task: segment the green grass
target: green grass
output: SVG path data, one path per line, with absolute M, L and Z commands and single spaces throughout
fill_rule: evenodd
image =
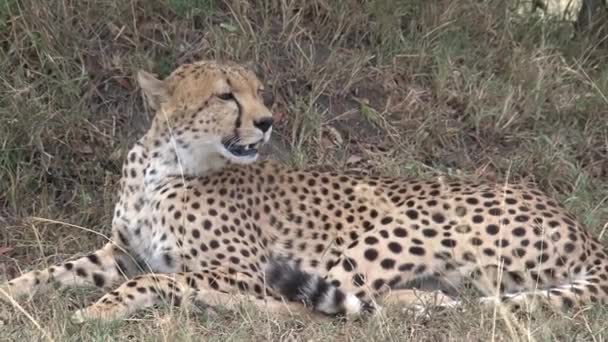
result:
M 598 235 L 608 220 L 608 50 L 595 34 L 573 33 L 571 24 L 555 18 L 516 15 L 509 1 L 395 1 L 381 0 L 239 1 L 173 0 L 169 1 L 15 0 L 0 4 L 0 273 L 11 279 L 21 270 L 43 266 L 98 247 L 103 239 L 77 226 L 108 235 L 120 167 L 128 144 L 142 134 L 149 122 L 132 75 L 141 67 L 165 76 L 178 64 L 202 58 L 215 58 L 254 63 L 267 86 L 273 112 L 282 114 L 268 156 L 293 165 L 343 169 L 347 161 L 368 156 L 374 173 L 418 177 L 449 176 L 495 180 L 533 180 L 564 204 Z M 193 314 L 174 312 L 167 308 L 146 312 L 129 321 L 107 325 L 90 324 L 75 326 L 68 322 L 69 313 L 100 295 L 89 291 L 68 291 L 24 303 L 24 309 L 39 324 L 41 331 L 24 315 L 5 310 L 8 319 L 0 329 L 0 340 L 40 340 L 43 331 L 55 340 L 372 340 L 605 340 L 606 308 L 595 308 L 573 316 L 547 312 L 513 317 L 469 306 L 465 312 L 436 313 L 430 322 L 394 308 L 385 319 L 359 322 L 315 321 L 305 317 L 273 317 L 244 305 L 238 313 Z M 388 153 L 370 152 L 367 145 L 387 147 Z

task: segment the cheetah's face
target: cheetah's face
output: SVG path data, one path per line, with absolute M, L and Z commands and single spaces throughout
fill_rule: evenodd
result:
M 252 72 L 240 65 L 202 61 L 191 64 L 182 65 L 163 81 L 144 71 L 138 72 L 138 80 L 150 107 L 156 111 L 153 127 L 159 137 L 164 137 L 167 142 L 169 137 L 173 137 L 178 147 L 187 148 L 194 152 L 216 153 L 233 162 L 242 164 L 254 162 L 258 156 L 258 148 L 270 138 L 273 120 L 269 109 L 264 105 L 261 93 L 263 89 L 262 84 Z

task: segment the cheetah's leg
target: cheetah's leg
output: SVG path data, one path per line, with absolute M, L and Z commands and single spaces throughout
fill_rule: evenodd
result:
M 238 274 L 227 277 L 207 271 L 201 272 L 180 273 L 176 275 L 158 274 L 148 274 L 137 277 L 123 284 L 113 291 L 105 295 L 95 303 L 74 313 L 71 320 L 76 323 L 97 319 L 102 320 L 113 320 L 125 318 L 137 311 L 163 303 L 167 303 L 179 306 L 190 304 L 197 301 L 210 305 L 220 305 L 230 309 L 234 309 L 244 302 L 251 302 L 260 309 L 279 314 L 309 313 L 302 305 L 294 303 L 285 303 L 271 297 L 266 297 L 267 301 L 258 296 L 258 298 L 241 291 L 235 284 L 242 283 L 239 287 L 243 287 L 243 282 L 232 282 L 236 277 L 241 278 Z
M 132 258 L 125 254 L 115 245 L 108 243 L 102 248 L 84 257 L 40 270 L 29 272 L 0 285 L 0 301 L 6 301 L 10 302 L 10 298 L 17 299 L 27 296 L 31 296 L 38 292 L 48 289 L 53 281 L 61 287 L 88 285 L 93 285 L 100 288 L 110 288 L 128 273 L 133 273 L 136 269 L 136 265 Z
M 510 294 L 504 294 L 498 297 L 493 296 L 481 298 L 481 303 L 486 304 L 503 304 L 511 307 L 532 310 L 540 304 L 549 304 L 551 307 L 564 310 L 572 308 L 579 308 L 585 305 L 608 302 L 608 284 L 596 277 L 591 277 L 584 279 L 576 280 L 568 284 L 552 287 L 548 289 L 542 289 L 526 291 Z

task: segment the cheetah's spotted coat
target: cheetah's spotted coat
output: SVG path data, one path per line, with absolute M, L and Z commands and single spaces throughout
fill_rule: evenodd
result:
M 54 281 L 63 286 L 89 284 L 112 291 L 74 316 L 79 320 L 95 318 L 111 319 L 124 317 L 137 310 L 167 299 L 177 304 L 194 299 L 213 304 L 233 305 L 240 298 L 250 298 L 258 305 L 277 311 L 286 308 L 279 297 L 302 302 L 325 314 L 356 313 L 372 308 L 365 303 L 386 296 L 406 305 L 419 305 L 416 286 L 424 291 L 442 290 L 444 303 L 454 303 L 449 296 L 468 283 L 492 301 L 497 287 L 502 295 L 494 300 L 518 303 L 532 296 L 541 298 L 560 308 L 605 301 L 608 297 L 608 259 L 606 249 L 557 203 L 530 185 L 406 180 L 402 179 L 295 170 L 273 162 L 256 162 L 258 145 L 269 140 L 273 119 L 260 98 L 261 84 L 253 74 L 239 65 L 202 62 L 182 66 L 162 81 L 143 71 L 137 77 L 151 108 L 157 112 L 150 130 L 135 144 L 126 157 L 112 225 L 113 241 L 88 256 L 42 270 L 27 273 L 0 286 L 2 290 L 16 297 L 34 293 Z

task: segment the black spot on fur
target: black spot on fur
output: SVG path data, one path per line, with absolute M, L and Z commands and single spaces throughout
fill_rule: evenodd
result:
M 173 259 L 171 255 L 167 253 L 163 255 L 163 258 L 165 263 L 168 267 L 172 267 L 173 265 Z
M 397 254 L 401 252 L 402 251 L 402 247 L 399 243 L 395 242 L 390 242 L 388 245 L 389 250 L 394 253 Z
M 100 265 L 100 261 L 97 255 L 93 254 L 91 254 L 87 256 L 87 259 L 92 263 L 96 265 Z
M 371 249 L 367 249 L 364 253 L 364 256 L 367 260 L 372 261 L 373 261 L 378 258 L 378 254 L 377 250 L 370 248 Z
M 103 287 L 105 285 L 105 281 L 104 276 L 98 273 L 94 273 L 92 277 L 95 286 L 99 287 Z
M 424 248 L 418 246 L 414 246 L 409 248 L 409 251 L 411 254 L 421 256 L 425 254 L 425 252 Z
M 87 273 L 85 269 L 81 268 L 76 268 L 75 272 L 78 276 L 82 277 L 86 277 L 87 275 Z
M 365 283 L 365 278 L 363 274 L 359 273 L 358 273 L 354 275 L 352 279 L 354 285 L 358 287 L 363 286 Z
M 410 209 L 411 210 L 407 210 L 405 213 L 410 219 L 415 220 L 418 218 L 418 212 Z
M 357 268 L 357 264 L 354 259 L 350 258 L 345 258 L 342 264 L 345 271 L 350 272 Z

